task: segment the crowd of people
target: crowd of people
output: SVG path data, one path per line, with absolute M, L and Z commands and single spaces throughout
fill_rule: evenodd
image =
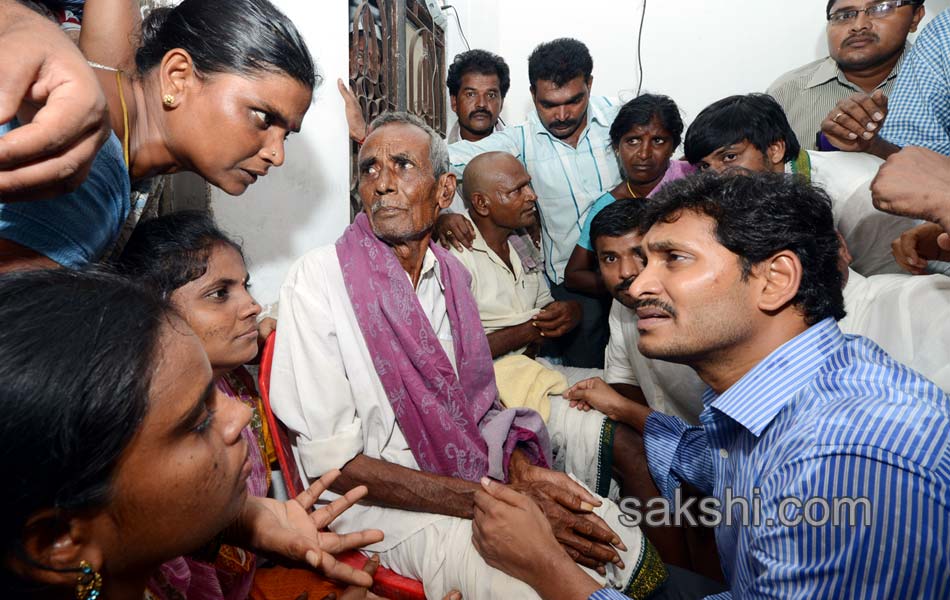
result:
M 0 510 L 0 588 L 5 598 L 256 600 L 270 597 L 257 581 L 265 569 L 307 574 L 291 597 L 368 598 L 378 567 L 420 582 L 428 599 L 950 598 L 950 132 L 950 9 L 938 15 L 909 43 L 925 14 L 924 0 L 829 0 L 826 11 L 829 56 L 778 77 L 770 88 L 711 101 L 687 126 L 673 97 L 646 92 L 626 102 L 592 93 L 594 61 L 583 41 L 564 37 L 539 44 L 527 60 L 533 110 L 524 122 L 504 127 L 499 118 L 512 80 L 504 58 L 481 48 L 454 56 L 444 82 L 457 122 L 446 138 L 408 112 L 386 112 L 367 122 L 354 93 L 339 81 L 350 136 L 359 145 L 356 180 L 362 210 L 333 244 L 313 249 L 293 264 L 264 325 L 241 245 L 200 210 L 157 215 L 163 174 L 191 171 L 233 196 L 284 162 L 284 140 L 300 129 L 322 77 L 299 31 L 269 0 L 188 0 L 144 15 L 131 0 L 0 0 L 0 349 L 0 455 L 13 473 Z M 269 381 L 260 390 L 247 367 L 264 354 Z M 340 556 L 355 549 L 371 557 L 361 569 Z

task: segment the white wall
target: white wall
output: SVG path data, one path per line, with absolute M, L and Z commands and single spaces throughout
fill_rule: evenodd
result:
M 291 136 L 287 143 L 285 164 L 251 186 L 242 196 L 234 198 L 212 187 L 211 205 L 217 220 L 226 231 L 243 238 L 255 295 L 262 304 L 275 302 L 280 286 L 292 262 L 311 248 L 334 242 L 349 221 L 349 143 L 342 102 L 336 86 L 336 78 L 346 78 L 348 70 L 348 6 L 345 0 L 321 1 L 317 4 L 306 0 L 276 0 L 276 4 L 292 19 L 305 38 L 324 79 L 304 120 L 301 133 Z
M 290 264 L 309 249 L 333 242 L 348 223 L 349 150 L 342 103 L 334 83 L 348 71 L 347 0 L 275 0 L 301 29 L 325 79 L 305 120 L 302 132 L 288 141 L 286 163 L 236 199 L 213 189 L 212 207 L 223 228 L 244 238 L 256 295 L 263 304 L 273 302 Z M 680 106 L 688 123 L 707 104 L 730 94 L 762 91 L 781 73 L 827 54 L 824 33 L 824 0 L 648 0 L 643 39 L 644 90 L 671 95 Z M 532 108 L 527 79 L 527 56 L 538 43 L 563 36 L 577 37 L 588 45 L 594 59 L 594 93 L 633 98 L 637 82 L 637 32 L 643 0 L 450 0 L 456 8 L 471 47 L 487 48 L 504 56 L 511 69 L 512 84 L 502 116 L 509 123 L 519 123 Z M 453 14 L 448 11 L 447 60 L 464 49 Z M 950 0 L 927 0 L 928 19 L 950 5 Z

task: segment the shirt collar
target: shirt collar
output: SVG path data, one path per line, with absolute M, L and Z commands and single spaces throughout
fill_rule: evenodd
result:
M 460 126 L 457 120 L 446 137 L 446 144 L 450 145 L 462 140 L 460 132 Z M 500 120 L 496 120 L 493 132 L 499 132 L 504 130 L 504 126 L 501 124 Z
M 829 56 L 820 64 L 806 84 L 805 89 L 816 87 L 835 79 L 839 79 L 839 73 L 843 77 L 837 63 Z
M 816 87 L 832 80 L 837 79 L 841 84 L 858 91 L 862 91 L 854 84 L 847 79 L 836 62 L 829 56 L 820 64 L 806 84 L 805 89 Z M 910 47 L 910 42 L 906 42 L 900 58 L 891 71 L 881 84 L 897 76 L 901 65 Z
M 442 279 L 438 261 L 434 253 L 431 248 L 427 248 L 420 273 L 419 281 L 420 283 L 425 279 L 429 277 L 434 277 L 438 283 L 443 293 L 445 289 Z M 418 284 L 416 288 L 418 291 Z M 407 278 L 409 275 L 407 272 Z
M 800 388 L 812 379 L 828 358 L 844 344 L 845 338 L 834 319 L 829 317 L 816 324 L 775 350 L 722 394 L 717 396 L 712 390 L 707 390 L 703 399 L 706 406 L 727 415 L 758 438 Z
M 474 237 L 472 243 L 472 250 L 481 252 L 490 253 L 490 249 L 480 231 L 468 214 L 463 214 L 463 216 L 472 226 L 474 233 Z
M 472 225 L 474 233 L 471 250 L 484 253 L 494 262 L 509 271 L 508 267 L 504 262 L 487 244 L 479 229 L 468 215 L 463 215 Z M 524 270 L 520 264 L 520 256 L 508 241 L 510 254 L 508 259 L 512 262 L 513 274 L 518 279 Z

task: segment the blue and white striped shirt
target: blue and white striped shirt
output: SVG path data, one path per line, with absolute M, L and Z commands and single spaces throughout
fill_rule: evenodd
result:
M 536 112 L 532 111 L 525 123 L 504 129 L 476 142 L 461 141 L 448 145 L 452 170 L 460 178 L 469 160 L 484 152 L 501 151 L 512 154 L 522 162 L 532 179 L 532 185 L 538 197 L 537 207 L 541 218 L 545 271 L 549 279 L 556 284 L 562 283 L 564 270 L 578 239 L 589 209 L 602 194 L 616 186 L 621 180 L 618 163 L 610 143 L 609 129 L 620 107 L 619 103 L 604 97 L 591 97 L 588 108 L 588 121 L 575 148 L 551 135 L 542 124 Z
M 644 437 L 650 469 L 664 496 L 671 499 L 675 488 L 685 481 L 718 499 L 734 522 L 717 526 L 716 537 L 723 570 L 732 591 L 716 598 L 779 598 L 950 599 L 950 398 L 934 384 L 893 359 L 867 338 L 843 334 L 832 319 L 826 319 L 781 346 L 720 396 L 707 389 L 699 428 L 673 417 L 654 412 L 647 421 Z M 832 508 L 840 498 L 867 498 L 865 505 L 852 504 L 854 523 L 836 522 L 820 509 L 822 501 Z M 802 519 L 803 513 L 787 503 L 789 498 L 797 499 L 797 506 L 812 506 L 812 518 L 825 523 L 781 524 Z M 751 524 L 741 524 L 742 505 L 727 504 L 727 494 L 749 500 Z M 591 598 L 621 598 L 602 591 Z
M 946 9 L 922 30 L 911 50 L 907 53 L 888 103 L 889 110 L 880 136 L 898 146 L 918 146 L 925 147 L 945 155 L 950 155 L 950 9 Z

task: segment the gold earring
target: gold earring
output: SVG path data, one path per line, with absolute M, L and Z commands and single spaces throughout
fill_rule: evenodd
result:
M 84 560 L 80 561 L 80 573 L 77 578 L 76 591 L 76 600 L 98 600 L 100 596 L 102 584 L 102 579 L 101 574 L 94 570 L 91 564 Z
M 166 107 L 170 107 L 174 104 L 175 100 L 174 96 L 170 94 L 165 94 L 162 99 L 163 103 Z

